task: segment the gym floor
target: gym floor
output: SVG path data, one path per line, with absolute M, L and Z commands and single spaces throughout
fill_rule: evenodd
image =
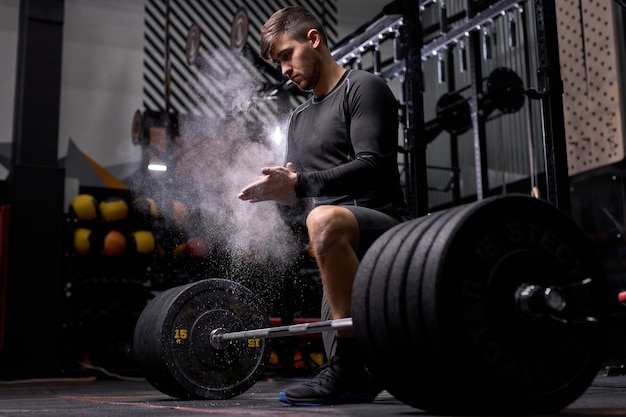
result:
M 199 400 L 176 400 L 162 394 L 140 378 L 121 380 L 90 377 L 88 378 L 36 380 L 5 382 L 0 385 L 0 416 L 93 417 L 108 416 L 142 417 L 210 415 L 221 416 L 288 416 L 292 417 L 326 415 L 371 417 L 408 416 L 430 416 L 422 411 L 402 403 L 383 390 L 372 404 L 345 405 L 326 407 L 294 407 L 280 403 L 277 399 L 277 393 L 286 386 L 303 381 L 302 377 L 288 377 L 259 380 L 252 388 L 235 398 L 217 401 Z M 626 416 L 626 375 L 609 376 L 603 371 L 583 395 L 558 414 L 564 416 Z M 511 414 L 515 414 L 515 405 L 511 404 Z M 485 401 L 490 397 L 486 392 Z M 452 392 L 451 401 L 455 400 Z

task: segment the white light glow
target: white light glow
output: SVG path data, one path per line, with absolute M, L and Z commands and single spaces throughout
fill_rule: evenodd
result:
M 165 171 L 167 170 L 167 166 L 162 164 L 149 164 L 148 166 L 148 170 L 155 171 Z
M 275 144 L 280 145 L 283 141 L 283 136 L 280 127 L 277 126 L 274 131 L 272 138 Z

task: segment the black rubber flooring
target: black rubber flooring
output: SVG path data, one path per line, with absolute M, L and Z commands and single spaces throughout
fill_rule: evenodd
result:
M 125 380 L 90 378 L 52 379 L 5 382 L 0 383 L 0 416 L 75 417 L 131 417 L 196 416 L 200 415 L 223 416 L 282 416 L 297 417 L 326 415 L 331 416 L 387 417 L 392 416 L 431 416 L 425 412 L 402 403 L 383 390 L 372 404 L 367 404 L 313 407 L 293 407 L 277 401 L 277 393 L 285 386 L 300 382 L 303 378 L 291 378 L 261 379 L 249 390 L 235 398 L 217 401 L 199 400 L 176 400 L 162 394 L 140 378 Z M 556 415 L 569 416 L 626 416 L 626 376 L 609 376 L 599 375 L 583 396 Z M 515 407 L 513 403 L 511 413 L 515 414 Z M 484 400 L 488 401 L 489 396 L 486 392 Z M 451 402 L 455 398 L 451 392 Z

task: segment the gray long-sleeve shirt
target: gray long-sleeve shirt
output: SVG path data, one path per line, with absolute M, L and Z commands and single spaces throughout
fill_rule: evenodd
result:
M 323 204 L 356 205 L 377 209 L 396 217 L 407 214 L 406 204 L 400 181 L 397 159 L 398 133 L 398 105 L 395 97 L 387 85 L 380 77 L 364 70 L 348 70 L 333 90 L 323 97 L 312 97 L 294 110 L 290 116 L 288 128 L 286 162 L 294 163 L 298 176 L 296 191 L 298 197 L 307 201 L 309 207 Z

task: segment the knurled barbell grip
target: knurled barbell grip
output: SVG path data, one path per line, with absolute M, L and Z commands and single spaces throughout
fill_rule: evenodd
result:
M 351 317 L 339 319 L 299 324 L 256 329 L 234 332 L 228 332 L 224 329 L 219 328 L 211 331 L 210 338 L 211 345 L 216 348 L 224 348 L 230 341 L 259 338 L 273 338 L 293 335 L 318 333 L 328 331 L 351 329 L 353 325 Z

